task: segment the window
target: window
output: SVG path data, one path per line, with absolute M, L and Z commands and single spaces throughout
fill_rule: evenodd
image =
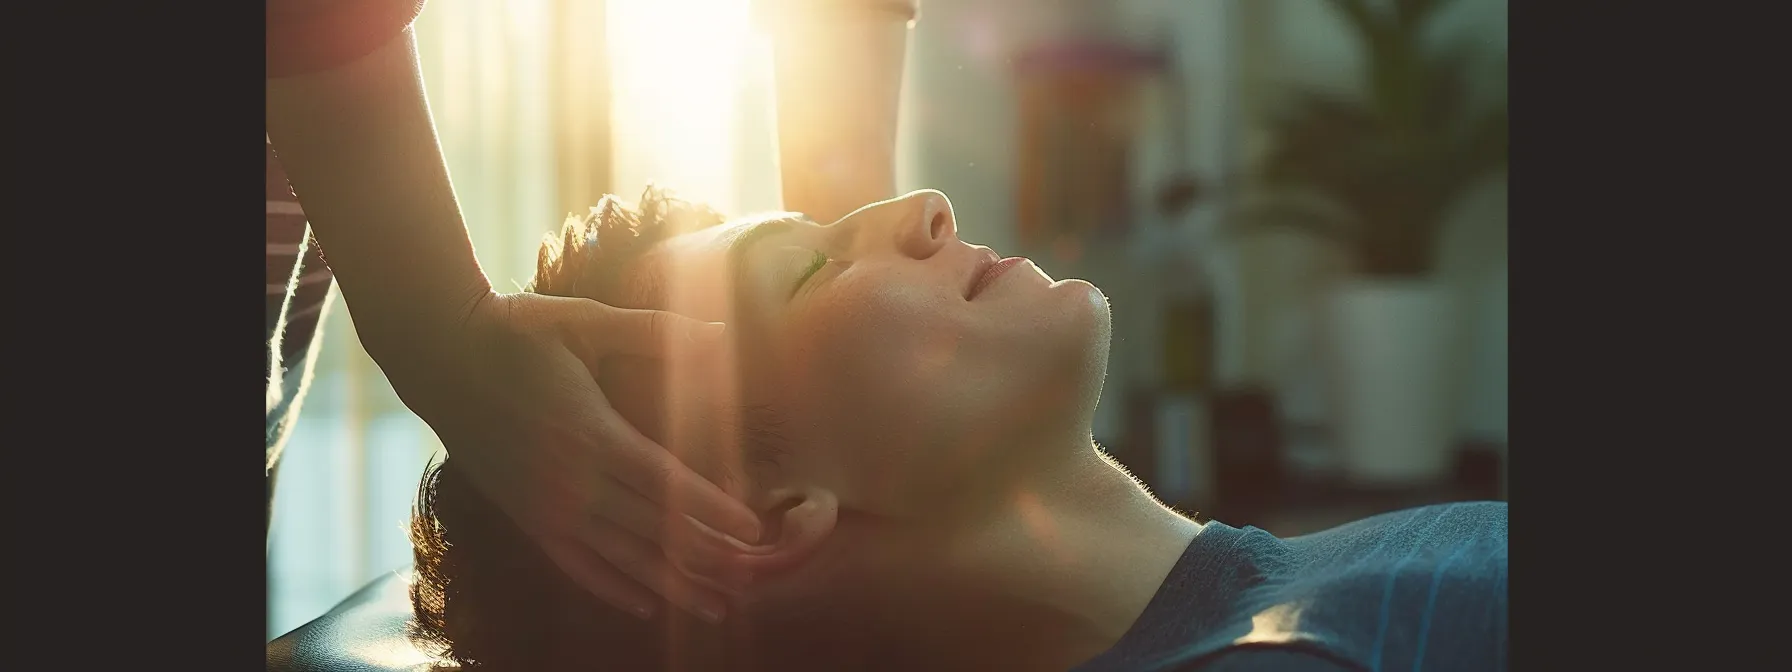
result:
M 564 3 L 551 0 L 432 0 L 415 26 L 432 110 L 478 256 L 498 291 L 517 291 L 532 274 L 537 244 L 564 218 L 557 191 L 562 178 L 553 106 L 581 104 L 554 96 L 551 27 L 592 16 L 606 16 L 614 102 L 612 106 L 610 191 L 632 199 L 650 181 L 733 214 L 776 208 L 777 198 L 771 90 L 765 49 L 748 34 L 747 0 L 613 0 Z M 333 296 L 314 382 L 282 461 L 268 558 L 269 640 L 308 622 L 369 581 L 410 563 L 405 527 L 421 471 L 441 445 L 427 426 L 404 408 L 359 344 L 345 309 Z

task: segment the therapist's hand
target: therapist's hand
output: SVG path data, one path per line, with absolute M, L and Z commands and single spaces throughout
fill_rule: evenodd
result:
M 429 423 L 476 487 L 527 532 L 565 571 L 606 601 L 638 613 L 657 604 L 654 592 L 697 613 L 723 604 L 714 590 L 699 590 L 688 577 L 728 574 L 728 543 L 691 522 L 691 518 L 747 541 L 757 541 L 758 521 L 751 511 L 630 428 L 608 404 L 588 368 L 610 354 L 652 355 L 703 324 L 669 314 L 619 310 L 588 300 L 494 293 L 474 254 L 428 107 L 413 32 L 407 28 L 369 54 L 327 70 L 266 80 L 267 132 L 339 285 L 361 341 L 408 407 Z
M 592 377 L 597 362 L 610 355 L 659 356 L 676 340 L 719 343 L 723 325 L 698 321 L 667 312 L 620 309 L 586 299 L 488 292 L 470 301 L 460 318 L 430 328 L 409 330 L 409 341 L 368 348 L 405 404 L 431 425 L 471 483 L 536 541 L 563 571 L 605 601 L 644 618 L 653 615 L 656 594 L 708 621 L 722 620 L 725 602 L 718 590 L 738 586 L 730 559 L 759 539 L 760 524 L 754 512 L 633 429 L 611 406 Z

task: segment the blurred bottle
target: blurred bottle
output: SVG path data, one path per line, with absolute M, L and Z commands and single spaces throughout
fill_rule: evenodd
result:
M 1162 454 L 1172 462 L 1179 446 L 1185 463 L 1171 465 L 1185 475 L 1181 483 L 1192 503 L 1229 521 L 1248 523 L 1276 507 L 1285 481 L 1283 445 L 1274 393 L 1261 386 L 1228 386 L 1220 384 L 1217 374 L 1217 296 L 1204 268 L 1189 263 L 1173 274 L 1163 306 L 1164 394 L 1160 397 Z
M 1218 464 L 1212 449 L 1212 416 L 1210 407 L 1214 370 L 1215 314 L 1211 288 L 1196 268 L 1173 268 L 1167 278 L 1160 317 L 1162 378 L 1153 403 L 1155 486 L 1161 498 L 1186 507 L 1203 510 L 1215 507 Z

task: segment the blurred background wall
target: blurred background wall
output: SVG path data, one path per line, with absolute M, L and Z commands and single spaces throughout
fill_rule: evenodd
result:
M 1349 96 L 1368 88 L 1363 41 L 1331 3 L 1308 0 L 924 0 L 909 52 L 899 153 L 900 188 L 940 188 L 952 198 L 963 238 L 1038 260 L 1054 277 L 1087 277 L 1112 297 L 1116 337 L 1095 437 L 1175 504 L 1219 518 L 1288 533 L 1397 506 L 1459 498 L 1503 498 L 1507 444 L 1507 231 L 1504 171 L 1490 173 L 1450 202 L 1440 226 L 1431 281 L 1450 297 L 1448 342 L 1440 371 L 1450 473 L 1397 482 L 1355 483 L 1341 461 L 1339 355 L 1329 344 L 1333 297 L 1359 273 L 1350 248 L 1291 227 L 1241 233 L 1227 225 L 1252 183 L 1253 167 L 1278 141 L 1268 122 L 1289 91 L 1315 87 Z M 767 46 L 749 30 L 746 0 L 431 0 L 416 26 L 434 114 L 481 261 L 500 290 L 517 290 L 532 274 L 536 244 L 563 217 L 609 191 L 632 198 L 649 180 L 742 215 L 778 206 L 772 98 Z M 268 561 L 269 639 L 312 619 L 367 581 L 410 561 L 404 528 L 419 473 L 439 445 L 427 427 L 404 409 L 360 346 L 339 305 L 328 323 L 315 385 L 285 456 Z M 1490 59 L 1505 55 L 1504 0 L 1448 2 L 1427 24 L 1426 41 L 1477 46 Z M 1064 90 L 1100 92 L 1073 106 L 1053 102 Z M 1503 92 L 1503 68 L 1475 80 Z M 1065 183 L 1079 200 L 1049 202 Z M 1242 499 L 1243 488 L 1281 494 Z

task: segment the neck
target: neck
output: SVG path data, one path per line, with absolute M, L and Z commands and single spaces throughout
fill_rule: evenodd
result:
M 927 615 L 940 638 L 942 655 L 953 658 L 976 657 L 963 662 L 970 668 L 997 661 L 1002 669 L 1067 669 L 1114 645 L 1140 615 L 1201 527 L 1159 503 L 1143 486 L 1095 450 L 1084 432 L 1075 442 L 1082 445 L 1051 454 L 1070 455 L 1062 465 L 1016 484 L 982 524 L 946 535 L 933 548 L 944 548 L 944 562 L 929 562 L 928 575 L 904 586 L 931 586 L 909 594 L 916 608 L 905 612 Z

